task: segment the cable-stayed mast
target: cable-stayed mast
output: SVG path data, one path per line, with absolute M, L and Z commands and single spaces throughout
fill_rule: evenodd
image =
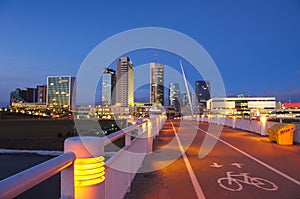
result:
M 192 102 L 188 86 L 186 79 L 186 77 L 184 71 L 183 66 L 181 62 L 181 60 L 179 61 L 180 63 L 181 68 L 184 81 L 186 89 L 189 102 L 191 111 L 192 119 L 192 120 L 194 119 L 194 115 L 193 110 Z

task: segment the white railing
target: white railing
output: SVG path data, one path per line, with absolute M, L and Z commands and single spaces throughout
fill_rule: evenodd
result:
M 228 118 L 213 116 L 209 116 L 211 117 L 201 117 L 197 118 L 197 121 L 204 122 L 212 123 L 213 124 L 222 125 L 230 127 L 257 133 L 264 136 L 268 134 L 267 129 L 278 123 L 278 122 L 267 121 L 267 118 L 261 118 L 261 120 L 254 120 L 235 118 Z M 300 124 L 294 124 L 296 125 L 296 129 L 294 135 L 294 142 L 300 143 Z
M 252 120 L 235 118 L 225 118 L 224 116 L 218 115 L 213 115 L 215 116 L 204 117 L 200 117 L 197 121 L 212 123 L 212 124 L 228 126 L 234 128 L 236 128 L 244 130 L 258 133 L 262 135 L 268 135 L 267 129 L 274 124 L 273 122 L 269 122 L 266 118 L 262 118 L 260 121 L 256 120 Z
M 146 154 L 152 152 L 152 145 L 155 137 L 163 127 L 165 122 L 166 118 L 161 116 L 157 116 L 140 122 L 134 125 L 109 135 L 103 138 L 87 136 L 79 137 L 73 137 L 66 139 L 64 147 L 64 154 L 0 181 L 0 199 L 12 198 L 24 192 L 34 186 L 54 175 L 61 172 L 61 198 L 107 198 L 111 199 L 118 198 L 123 198 L 130 187 L 132 181 Z M 104 162 L 104 147 L 116 140 L 125 136 L 125 146 Z

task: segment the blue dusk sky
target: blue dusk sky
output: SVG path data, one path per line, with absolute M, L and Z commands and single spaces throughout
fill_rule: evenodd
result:
M 239 93 L 252 96 L 275 96 L 278 101 L 300 101 L 300 0 L 242 0 L 178 1 L 78 1 L 68 0 L 64 1 L 54 0 L 33 1 L 29 0 L 0 0 L 0 106 L 7 106 L 9 102 L 9 93 L 17 88 L 33 87 L 37 85 L 46 84 L 46 77 L 52 75 L 67 75 L 76 76 L 78 69 L 85 58 L 93 48 L 106 39 L 120 32 L 135 28 L 148 27 L 162 27 L 178 31 L 185 34 L 201 44 L 215 62 L 223 79 L 227 95 L 235 95 Z M 179 57 L 159 50 L 143 50 L 145 51 L 128 53 L 134 65 L 138 66 L 154 61 L 154 54 L 157 54 L 157 62 L 165 64 L 179 71 Z M 183 61 L 187 77 L 191 84 L 202 76 L 196 76 L 190 64 Z M 147 99 L 149 95 L 146 85 L 138 91 L 137 100 Z M 166 85 L 172 80 L 166 79 Z M 116 67 L 114 62 L 111 67 Z

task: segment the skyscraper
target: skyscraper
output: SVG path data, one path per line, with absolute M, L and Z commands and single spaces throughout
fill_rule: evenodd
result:
M 47 78 L 47 107 L 51 108 L 60 109 L 72 109 L 72 103 L 73 91 L 75 84 L 75 78 L 70 76 L 50 76 L 48 77 Z
M 206 107 L 206 103 L 210 98 L 210 83 L 208 81 L 198 80 L 195 83 L 195 89 L 197 101 L 200 107 Z
M 34 100 L 38 103 L 46 103 L 47 86 L 45 85 L 38 85 L 36 89 L 36 100 Z
M 115 104 L 116 93 L 114 89 L 115 89 L 116 81 L 116 75 L 115 70 L 107 68 L 105 68 L 102 75 L 102 105 L 106 106 L 110 106 Z
M 121 106 L 126 106 L 124 107 L 130 106 L 134 106 L 134 67 L 130 60 L 128 56 L 123 56 L 118 60 L 117 65 L 117 70 L 116 95 L 116 103 L 121 104 Z
M 171 82 L 169 85 L 169 93 L 168 91 L 169 95 L 168 97 L 169 101 L 169 105 L 180 106 L 181 104 L 181 96 L 180 92 L 179 85 L 178 83 Z
M 153 62 L 151 63 L 150 64 L 150 102 L 152 103 L 156 103 L 158 102 L 162 104 L 160 105 L 164 105 L 164 65 Z

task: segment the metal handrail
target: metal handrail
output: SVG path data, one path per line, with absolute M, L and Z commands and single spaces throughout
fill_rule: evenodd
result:
M 141 121 L 132 126 L 127 127 L 123 129 L 108 135 L 102 139 L 104 139 L 104 145 L 110 144 L 112 142 L 118 139 L 132 131 L 140 127 L 142 124 L 147 122 L 146 119 L 145 121 Z
M 0 181 L 0 198 L 3 199 L 9 198 L 13 198 L 22 193 L 52 176 L 58 173 L 72 164 L 76 158 L 75 154 L 72 152 L 68 152 L 35 166 L 27 169 L 23 171 Z

